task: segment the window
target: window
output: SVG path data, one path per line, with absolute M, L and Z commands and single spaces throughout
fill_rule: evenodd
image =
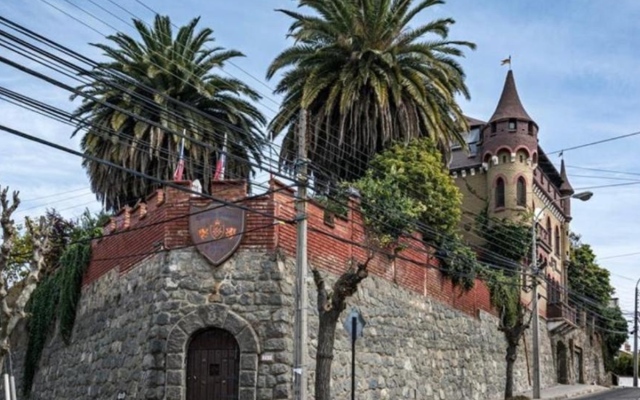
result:
M 496 123 L 494 122 L 492 122 L 491 125 L 491 133 L 496 133 L 497 129 Z
M 555 232 L 555 254 L 558 256 L 560 256 L 561 252 L 560 232 L 558 227 L 556 225 Z
M 504 155 L 502 157 L 502 162 L 503 164 L 507 163 L 507 157 L 508 156 Z
M 528 122 L 528 133 L 529 135 L 533 135 L 533 122 Z
M 498 178 L 496 182 L 495 191 L 495 207 L 497 208 L 501 208 L 505 207 L 505 183 L 503 179 L 502 178 Z
M 517 181 L 517 205 L 520 206 L 525 207 L 526 205 L 526 182 L 524 178 L 523 177 L 519 177 Z
M 553 248 L 553 244 L 551 240 L 552 229 L 551 224 L 550 218 L 548 216 L 546 224 L 546 233 L 547 235 L 546 240 L 549 245 Z
M 468 134 L 466 138 L 466 143 L 467 143 L 469 147 L 470 157 L 476 156 L 477 152 L 477 145 L 480 140 L 480 129 L 478 128 L 473 128 Z
M 516 131 L 517 125 L 516 120 L 514 119 L 509 119 L 508 124 L 508 130 L 511 131 Z
M 524 156 L 525 155 L 521 154 L 519 156 L 520 163 L 524 163 Z

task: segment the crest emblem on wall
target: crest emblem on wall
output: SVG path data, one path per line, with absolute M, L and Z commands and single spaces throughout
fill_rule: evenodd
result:
M 192 240 L 199 252 L 214 266 L 218 266 L 228 259 L 237 249 L 243 237 L 245 228 L 245 210 L 240 208 L 226 205 L 217 202 L 213 202 L 205 207 L 191 206 L 189 221 L 189 229 Z

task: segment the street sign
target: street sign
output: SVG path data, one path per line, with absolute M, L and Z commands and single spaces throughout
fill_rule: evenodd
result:
M 355 400 L 355 356 L 356 346 L 355 346 L 357 338 L 362 337 L 363 335 L 363 329 L 366 324 L 366 322 L 363 317 L 357 309 L 352 308 L 350 312 L 344 322 L 343 325 L 349 335 L 351 339 L 352 351 L 352 364 L 351 395 L 351 399 Z
M 358 338 L 363 337 L 363 330 L 366 323 L 361 313 L 356 308 L 352 308 L 345 320 L 343 324 L 344 327 L 353 342 Z M 353 322 L 355 318 L 355 335 L 354 337 Z

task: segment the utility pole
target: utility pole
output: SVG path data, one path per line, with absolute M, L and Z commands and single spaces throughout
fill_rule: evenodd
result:
M 307 335 L 307 288 L 306 284 L 307 270 L 307 184 L 308 184 L 306 131 L 307 113 L 303 107 L 300 111 L 297 140 L 298 148 L 296 179 L 299 183 L 297 191 L 296 206 L 297 235 L 296 254 L 296 307 L 295 330 L 294 373 L 294 399 L 299 400 L 307 400 L 307 375 L 306 371 Z
M 540 371 L 539 348 L 539 323 L 538 300 L 538 276 L 537 253 L 537 235 L 536 228 L 537 220 L 534 207 L 534 214 L 532 224 L 532 244 L 531 255 L 532 259 L 531 263 L 533 284 L 532 293 L 532 301 L 533 325 L 532 329 L 533 355 L 533 399 L 540 399 Z
M 633 386 L 638 388 L 638 300 L 638 284 L 640 284 L 640 279 L 636 282 L 635 293 L 635 299 L 634 304 L 635 302 L 634 319 L 634 344 L 633 367 Z

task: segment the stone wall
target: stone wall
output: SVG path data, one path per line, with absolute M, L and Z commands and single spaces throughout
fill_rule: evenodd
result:
M 364 332 L 364 338 L 358 340 L 356 347 L 357 383 L 358 399 L 466 399 L 490 400 L 502 398 L 504 392 L 506 343 L 502 333 L 498 331 L 498 318 L 481 310 L 475 318 L 435 300 L 398 287 L 392 283 L 376 277 L 369 277 L 363 281 L 358 292 L 349 304 L 358 308 L 367 321 Z M 351 373 L 351 346 L 346 331 L 339 324 L 333 368 L 332 396 L 337 399 L 349 398 Z M 528 390 L 530 386 L 531 348 L 531 334 L 529 330 L 525 345 L 520 345 L 515 370 L 515 388 L 517 392 Z M 541 335 L 541 345 L 542 385 L 547 386 L 555 384 L 555 372 L 550 342 L 548 335 Z M 312 283 L 309 287 L 313 314 L 310 319 L 311 351 L 312 361 L 315 354 L 317 325 L 316 296 L 315 288 Z M 525 346 L 530 353 L 525 355 Z
M 262 252 L 241 251 L 221 267 L 214 269 L 193 249 L 152 256 L 121 277 L 114 269 L 84 288 L 70 345 L 66 347 L 57 335 L 50 340 L 42 356 L 39 370 L 35 379 L 31 399 L 115 399 L 119 395 L 127 399 L 183 399 L 184 352 L 190 336 L 202 328 L 215 327 L 226 329 L 235 335 L 241 350 L 240 383 L 242 399 L 255 398 L 256 391 L 261 399 L 291 399 L 292 327 L 292 274 L 283 270 L 283 263 L 274 261 L 273 257 Z M 268 353 L 272 355 L 272 362 L 261 362 L 257 356 Z M 22 383 L 21 362 L 17 367 L 18 387 Z
M 121 212 L 108 224 L 104 237 L 94 243 L 92 262 L 86 274 L 71 344 L 66 347 L 55 333 L 45 348 L 34 383 L 32 399 L 70 398 L 111 399 L 183 399 L 185 391 L 185 355 L 191 336 L 205 328 L 221 328 L 234 335 L 240 351 L 239 385 L 241 399 L 287 399 L 292 397 L 295 224 L 283 222 L 294 218 L 292 191 L 274 181 L 274 193 L 245 201 L 244 205 L 263 212 L 246 213 L 247 232 L 238 251 L 225 264 L 214 268 L 194 248 L 188 232 L 189 205 L 203 202 L 172 189 L 158 190 L 144 206 Z M 358 342 L 358 399 L 426 398 L 443 399 L 499 399 L 504 387 L 505 343 L 485 284 L 477 280 L 474 290 L 463 294 L 444 277 L 430 247 L 425 247 L 418 235 L 402 239 L 406 248 L 393 257 L 383 251 L 376 253 L 369 266 L 370 274 L 350 304 L 360 308 L 368 321 L 364 339 Z M 331 280 L 346 270 L 350 262 L 367 258 L 366 239 L 361 215 L 353 210 L 345 217 L 326 224 L 323 209 L 311 201 L 308 208 L 309 230 L 309 261 Z M 546 387 L 557 382 L 557 343 L 566 344 L 568 369 L 581 351 L 584 361 L 583 380 L 598 379 L 597 346 L 589 347 L 589 337 L 575 332 L 573 337 L 551 339 L 545 333 L 541 335 L 542 384 Z M 343 328 L 339 327 L 332 382 L 335 398 L 346 398 L 350 387 L 350 346 Z M 531 387 L 531 332 L 521 346 L 516 368 L 516 391 Z M 309 368 L 313 366 L 317 325 L 314 284 L 309 276 L 310 316 Z M 14 348 L 18 385 L 21 381 L 26 335 L 20 335 Z M 230 199 L 244 197 L 243 184 L 222 182 L 217 193 L 231 190 Z M 313 386 L 313 373 L 309 374 L 309 387 Z
M 45 349 L 34 384 L 32 399 L 72 398 L 113 399 L 120 395 L 127 399 L 184 399 L 184 354 L 190 337 L 200 329 L 211 327 L 223 328 L 235 335 L 241 349 L 240 386 L 241 399 L 289 399 L 292 393 L 294 263 L 292 257 L 242 249 L 221 267 L 213 268 L 194 250 L 188 249 L 152 256 L 122 276 L 113 270 L 84 288 L 71 345 L 65 346 L 57 335 L 52 338 Z M 367 321 L 364 337 L 356 345 L 358 399 L 499 399 L 504 388 L 505 343 L 496 317 L 483 311 L 473 316 L 433 299 L 403 288 L 384 278 L 369 276 L 349 304 L 360 309 Z M 350 343 L 340 323 L 338 328 L 332 382 L 333 398 L 347 398 L 350 392 Z M 515 370 L 517 392 L 530 388 L 531 338 L 529 333 L 521 346 Z M 556 382 L 554 351 L 549 336 L 543 334 L 541 344 L 542 385 L 549 386 Z M 309 360 L 311 369 L 314 363 L 317 328 L 316 296 L 313 281 L 309 279 L 310 306 L 309 331 Z M 594 364 L 589 351 L 584 350 L 585 380 L 590 383 Z M 565 343 L 587 350 L 586 336 L 576 333 Z M 18 385 L 22 378 L 21 363 L 17 364 Z M 311 370 L 308 387 L 313 388 L 314 374 Z M 337 276 L 323 272 L 331 282 Z

